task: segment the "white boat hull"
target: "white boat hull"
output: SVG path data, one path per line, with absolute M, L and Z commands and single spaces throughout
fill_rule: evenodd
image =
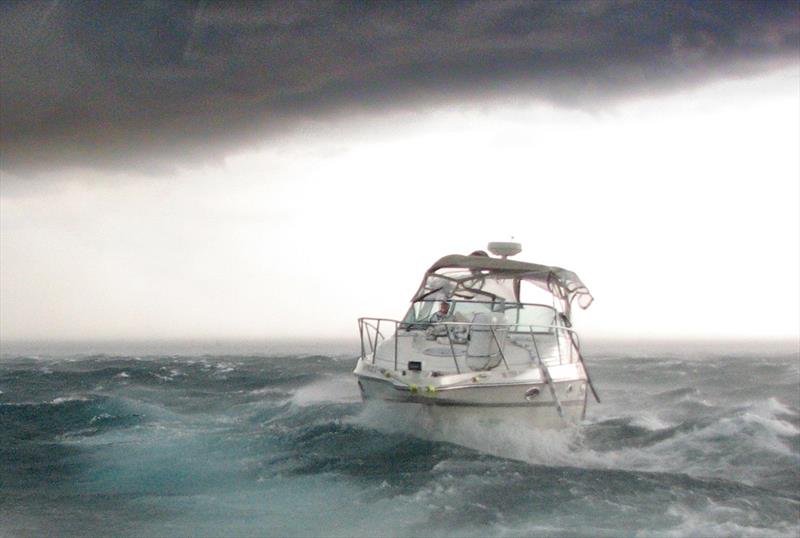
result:
M 521 372 L 478 372 L 439 377 L 432 377 L 421 372 L 396 371 L 378 368 L 360 359 L 355 371 L 364 401 L 376 400 L 395 403 L 423 405 L 434 418 L 461 417 L 468 415 L 479 420 L 514 419 L 529 427 L 544 428 L 560 428 L 578 423 L 584 417 L 587 401 L 586 381 L 580 368 L 571 368 L 572 376 L 552 380 L 552 391 L 537 368 Z

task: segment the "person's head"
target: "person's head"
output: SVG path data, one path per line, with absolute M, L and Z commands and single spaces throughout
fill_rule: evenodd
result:
M 447 314 L 449 311 L 449 305 L 447 302 L 443 301 L 440 304 L 439 308 L 439 312 L 442 314 Z

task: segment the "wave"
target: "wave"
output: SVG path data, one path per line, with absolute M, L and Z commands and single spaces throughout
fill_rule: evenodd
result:
M 449 420 L 445 423 L 431 421 L 422 408 L 383 406 L 368 406 L 350 421 L 360 426 L 388 433 L 411 435 L 437 442 L 452 443 L 499 457 L 517 460 L 536 465 L 688 475 L 699 478 L 713 478 L 724 476 L 747 485 L 781 488 L 785 492 L 793 492 L 792 482 L 800 478 L 800 474 L 777 476 L 769 471 L 778 461 L 783 468 L 796 469 L 800 463 L 797 447 L 800 436 L 800 428 L 779 417 L 789 408 L 773 398 L 714 415 L 688 418 L 674 425 L 666 423 L 657 418 L 638 415 L 607 419 L 575 429 L 551 430 L 520 429 L 519 424 L 513 421 L 488 423 L 476 421 L 467 416 Z
M 763 394 L 749 400 L 668 378 L 646 378 L 647 368 L 637 372 L 646 388 L 613 385 L 599 377 L 609 395 L 580 428 L 541 432 L 513 422 L 477 422 L 466 417 L 443 424 L 433 421 L 421 407 L 361 403 L 357 385 L 351 376 L 352 361 L 313 355 L 293 358 L 209 357 L 148 359 L 108 358 L 47 364 L 54 373 L 46 374 L 34 366 L 0 364 L 1 416 L 0 473 L 9 478 L 3 500 L 22 504 L 45 499 L 28 513 L 72 513 L 74 521 L 91 521 L 89 499 L 99 499 L 106 520 L 129 523 L 116 534 L 259 535 L 266 529 L 277 535 L 406 536 L 466 536 L 547 534 L 557 536 L 633 536 L 640 530 L 649 536 L 724 535 L 774 536 L 796 534 L 800 476 L 800 414 L 791 396 Z M 101 534 L 101 524 L 71 532 L 55 520 L 52 535 Z M 0 517 L 12 510 L 0 507 Z

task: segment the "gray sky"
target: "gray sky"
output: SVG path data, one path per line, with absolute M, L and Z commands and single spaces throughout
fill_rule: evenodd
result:
M 358 315 L 401 316 L 424 268 L 442 254 L 471 251 L 512 235 L 524 243 L 523 259 L 567 267 L 581 274 L 597 301 L 578 321 L 590 336 L 797 337 L 799 318 L 800 9 L 796 2 L 620 2 L 276 3 L 8 2 L 0 5 L 0 226 L 0 338 L 223 338 L 354 334 Z

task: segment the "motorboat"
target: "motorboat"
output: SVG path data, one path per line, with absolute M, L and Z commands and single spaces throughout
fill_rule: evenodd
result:
M 600 401 L 590 378 L 571 319 L 573 305 L 586 309 L 594 298 L 575 273 L 565 269 L 509 259 L 521 252 L 521 244 L 512 242 L 493 242 L 488 245 L 490 255 L 481 249 L 468 255 L 450 255 L 440 258 L 427 270 L 403 320 L 364 317 L 358 320 L 361 343 L 361 353 L 354 371 L 363 399 L 422 406 L 426 411 L 445 418 L 453 414 L 520 419 L 533 427 L 556 428 L 578 423 L 585 415 L 589 391 Z

